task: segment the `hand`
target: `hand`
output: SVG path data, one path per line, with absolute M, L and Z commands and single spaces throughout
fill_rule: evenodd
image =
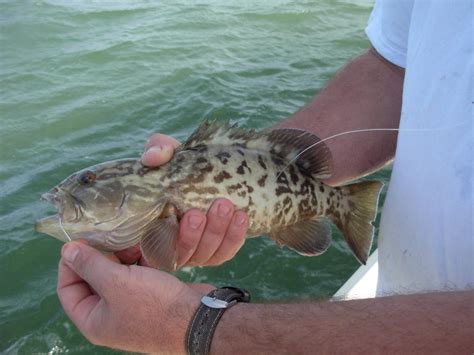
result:
M 184 214 L 180 223 L 180 230 L 177 243 L 178 267 L 185 265 L 204 265 L 208 266 L 221 264 L 233 258 L 244 242 L 248 226 L 248 215 L 242 211 L 235 211 L 233 204 L 225 199 L 217 199 L 210 208 L 207 215 L 197 209 L 191 209 Z M 142 158 L 143 164 L 149 166 L 158 166 L 167 162 L 171 159 L 175 149 L 181 144 L 172 137 L 160 134 L 154 134 L 145 145 L 145 151 Z M 137 248 L 124 252 L 130 255 L 130 258 L 138 258 Z
M 199 304 L 201 297 L 211 291 L 214 287 L 202 284 L 186 284 L 169 274 L 155 269 L 134 265 L 130 266 L 121 264 L 112 254 L 107 256 L 84 244 L 77 242 L 69 242 L 64 245 L 59 266 L 57 292 L 61 303 L 66 313 L 81 332 L 89 341 L 95 344 L 134 352 L 185 353 L 184 342 L 186 331 L 190 321 Z

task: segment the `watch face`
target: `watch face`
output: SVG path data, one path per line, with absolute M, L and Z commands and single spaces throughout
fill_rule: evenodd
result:
M 239 302 L 243 302 L 248 303 L 250 300 L 250 296 L 249 292 L 241 288 L 228 286 L 216 289 L 211 292 L 207 295 L 202 298 L 201 301 L 203 304 L 211 308 L 218 309 L 223 309 L 232 307 L 235 303 Z
M 205 305 L 211 308 L 218 309 L 228 308 L 228 307 L 232 305 L 230 303 L 223 300 L 218 299 L 215 297 L 208 296 L 204 296 L 203 298 L 202 296 L 201 302 Z

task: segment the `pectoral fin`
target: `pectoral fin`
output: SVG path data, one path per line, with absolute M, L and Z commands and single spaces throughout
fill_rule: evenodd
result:
M 271 233 L 270 237 L 276 241 L 280 246 L 285 245 L 302 255 L 309 256 L 314 256 L 319 255 L 326 251 L 331 242 L 331 228 L 327 220 L 323 218 L 317 218 L 317 219 L 306 221 L 301 221 L 285 229 L 275 233 Z
M 152 222 L 150 223 L 141 240 L 141 248 L 142 254 L 148 264 L 152 267 L 170 272 L 176 270 L 176 244 L 179 228 L 179 223 L 176 215 L 171 215 L 165 218 L 157 218 Z

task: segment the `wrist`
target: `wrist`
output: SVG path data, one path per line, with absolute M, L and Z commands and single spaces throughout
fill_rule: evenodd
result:
M 215 331 L 223 315 L 230 311 L 235 306 L 240 303 L 246 303 L 250 302 L 250 294 L 244 289 L 233 286 L 226 286 L 213 290 L 201 298 L 201 303 L 196 311 L 188 328 L 186 340 L 186 349 L 189 354 L 194 355 L 210 354 Z
M 211 345 L 211 349 L 210 354 L 220 354 L 229 353 L 233 349 L 240 349 L 239 342 L 244 341 L 247 339 L 246 333 L 247 329 L 246 325 L 248 321 L 256 321 L 251 319 L 252 309 L 255 309 L 256 304 L 246 303 L 237 303 L 237 304 L 225 312 L 219 322 L 215 331 Z
M 160 330 L 160 334 L 157 334 L 156 342 L 151 352 L 162 353 L 183 354 L 187 354 L 185 343 L 186 333 L 189 325 L 198 307 L 199 307 L 201 298 L 204 295 L 186 286 L 176 297 L 176 300 L 167 307 L 163 318 L 155 319 L 155 323 L 167 324 L 168 332 L 161 332 L 165 327 L 156 325 L 156 328 Z

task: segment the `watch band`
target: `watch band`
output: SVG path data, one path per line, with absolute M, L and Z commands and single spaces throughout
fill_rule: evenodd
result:
M 238 302 L 244 302 L 248 303 L 250 300 L 250 295 L 246 290 L 236 287 L 230 287 L 217 288 L 201 299 L 201 303 L 192 319 L 187 332 L 186 341 L 186 346 L 188 354 L 193 355 L 208 355 L 210 351 L 213 335 L 219 321 L 226 309 L 230 308 Z

